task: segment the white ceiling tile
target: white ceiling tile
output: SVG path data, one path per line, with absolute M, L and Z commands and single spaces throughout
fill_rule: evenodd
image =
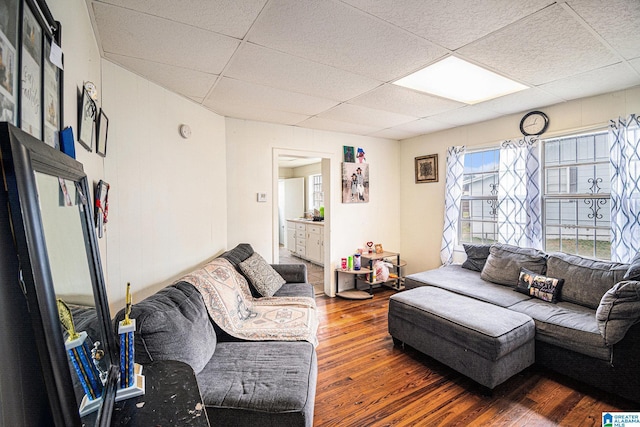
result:
M 635 59 L 630 61 L 629 62 L 634 69 L 639 73 L 640 73 L 640 58 Z
M 248 40 L 257 44 L 383 81 L 388 81 L 409 73 L 425 65 L 446 54 L 446 50 L 368 15 L 349 6 L 334 0 L 317 1 L 311 0 L 274 0 L 269 3 L 249 34 Z
M 362 135 L 367 135 L 377 131 L 381 128 L 342 121 L 339 121 L 317 117 L 312 117 L 297 124 L 298 126 L 308 128 L 315 129 Z
M 411 132 L 400 130 L 396 128 L 388 128 L 369 134 L 368 136 L 397 140 L 398 141 L 403 139 L 407 139 L 417 135 Z
M 618 0 L 607 0 L 605 8 L 601 0 L 579 0 L 577 1 L 569 1 L 568 5 L 581 17 L 620 54 L 627 59 L 635 58 L 640 56 L 640 1 Z
M 138 0 L 134 1 L 128 0 L 101 0 L 101 2 L 119 6 L 163 18 L 242 39 L 268 0 Z
M 480 104 L 483 108 L 503 114 L 510 114 L 532 109 L 559 103 L 565 101 L 566 99 L 546 92 L 537 88 L 531 88 L 487 101 Z
M 448 110 L 461 107 L 465 105 L 461 103 L 454 101 L 429 95 L 392 84 L 386 84 L 373 90 L 350 101 L 350 104 L 404 114 L 415 117 L 424 117 L 442 112 Z
M 246 42 L 240 49 L 225 72 L 226 76 L 263 85 L 341 101 L 345 101 L 380 85 L 381 82 L 302 58 L 289 55 Z
M 467 106 L 454 110 L 435 115 L 429 118 L 436 121 L 458 126 L 464 125 L 487 120 L 499 117 L 502 114 L 486 109 L 482 108 L 479 104 Z
M 549 0 L 493 0 L 490 6 L 487 1 L 451 0 L 415 0 L 403 1 L 401 5 L 395 0 L 341 0 L 360 9 L 406 29 L 411 32 L 440 45 L 452 50 L 457 49 L 473 41 L 529 15 L 553 3 Z
M 393 127 L 392 129 L 395 129 L 412 133 L 414 136 L 429 133 L 454 127 L 454 125 L 426 118 L 424 118 L 411 122 L 410 122 Z
M 587 96 L 591 96 L 623 89 L 629 87 L 640 84 L 640 75 L 623 62 L 615 65 L 588 72 L 570 78 L 558 80 L 539 87 L 548 92 L 569 100 Z
M 106 53 L 105 57 L 110 60 L 137 74 L 145 77 L 163 87 L 188 97 L 204 98 L 215 82 L 217 75 L 202 72 L 149 61 L 141 59 Z
M 268 87 L 229 78 L 222 78 L 207 98 L 204 104 L 215 109 L 223 108 L 227 105 L 238 107 L 261 108 L 306 115 L 315 115 L 336 105 L 336 101 L 326 99 Z
M 222 104 L 224 105 L 207 106 L 213 111 L 226 117 L 257 121 L 290 125 L 294 125 L 307 119 L 309 116 L 300 114 L 275 110 L 262 108 L 249 105 L 244 105 Z
M 620 60 L 607 49 L 586 29 L 563 8 L 557 5 L 545 9 L 513 25 L 459 49 L 459 53 L 470 59 L 486 65 L 506 75 L 526 83 L 537 85 L 616 63 Z
M 219 75 L 239 44 L 237 40 L 221 35 L 182 24 L 114 6 L 97 3 L 92 3 L 96 22 L 100 30 L 100 38 L 104 53 L 113 53 L 201 71 Z
M 359 106 L 348 104 L 340 104 L 334 108 L 319 114 L 318 117 L 333 120 L 350 122 L 380 129 L 387 128 L 414 120 L 418 117 L 413 117 L 405 115 Z

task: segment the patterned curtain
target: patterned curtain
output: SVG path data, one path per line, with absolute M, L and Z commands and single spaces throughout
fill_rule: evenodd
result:
M 611 225 L 612 233 L 611 256 L 612 261 L 628 263 L 640 250 L 640 121 L 636 115 L 632 115 L 627 119 L 611 120 L 609 135 L 611 144 L 610 153 L 611 163 Z
M 445 198 L 445 210 L 444 227 L 441 251 L 441 260 L 443 265 L 451 264 L 453 257 L 454 248 L 458 237 L 459 219 L 463 180 L 465 146 L 448 147 L 447 154 L 447 160 Z
M 507 140 L 502 143 L 500 153 L 499 183 L 498 196 L 498 240 L 503 243 L 532 248 L 542 249 L 542 233 L 540 175 L 539 145 L 536 138 L 524 139 L 516 141 Z

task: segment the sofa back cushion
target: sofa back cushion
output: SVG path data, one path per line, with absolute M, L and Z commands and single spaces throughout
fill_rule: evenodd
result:
M 184 362 L 190 365 L 196 373 L 200 372 L 210 360 L 214 353 L 216 345 L 216 335 L 200 293 L 191 284 L 184 282 L 179 282 L 161 290 L 157 293 L 138 303 L 133 305 L 130 317 L 136 320 L 135 345 L 135 360 L 139 363 L 149 363 L 155 360 L 176 360 Z M 116 317 L 116 321 L 123 320 L 125 310 L 121 310 Z
M 577 304 L 594 309 L 598 307 L 604 294 L 618 282 L 622 280 L 629 267 L 627 264 L 585 258 L 580 256 L 562 253 L 551 253 L 547 261 L 547 275 L 553 277 L 564 279 L 564 284 L 561 291 L 559 300 Z
M 489 255 L 480 275 L 482 279 L 491 282 L 504 285 L 513 286 L 517 285 L 521 268 L 525 268 L 537 274 L 545 274 L 546 264 L 546 253 L 532 248 L 523 248 L 511 245 L 496 243 L 491 246 Z

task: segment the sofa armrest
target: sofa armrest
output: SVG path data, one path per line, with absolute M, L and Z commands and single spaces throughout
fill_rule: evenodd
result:
M 304 264 L 271 264 L 275 271 L 282 276 L 286 283 L 307 283 L 307 266 Z
M 599 330 L 607 345 L 613 345 L 622 340 L 631 326 L 640 321 L 640 281 L 635 281 L 627 280 L 618 283 L 604 294 L 598 307 L 596 313 L 596 318 Z

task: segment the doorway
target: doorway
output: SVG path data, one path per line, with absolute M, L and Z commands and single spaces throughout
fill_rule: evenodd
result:
M 297 263 L 306 264 L 309 282 L 313 284 L 317 294 L 329 293 L 330 283 L 330 202 L 329 198 L 330 168 L 330 160 L 327 153 L 314 153 L 274 149 L 273 163 L 274 167 L 274 191 L 277 200 L 274 200 L 274 228 L 273 233 L 274 251 L 274 263 Z M 321 244 L 319 254 L 310 252 L 308 257 L 304 250 L 296 251 L 295 240 L 287 239 L 287 220 L 297 220 L 306 216 L 319 215 L 321 210 L 324 214 L 324 219 L 321 223 L 317 221 L 299 222 L 304 228 L 306 223 L 315 230 L 319 229 L 321 234 L 320 240 Z M 317 183 L 322 182 L 321 190 Z

